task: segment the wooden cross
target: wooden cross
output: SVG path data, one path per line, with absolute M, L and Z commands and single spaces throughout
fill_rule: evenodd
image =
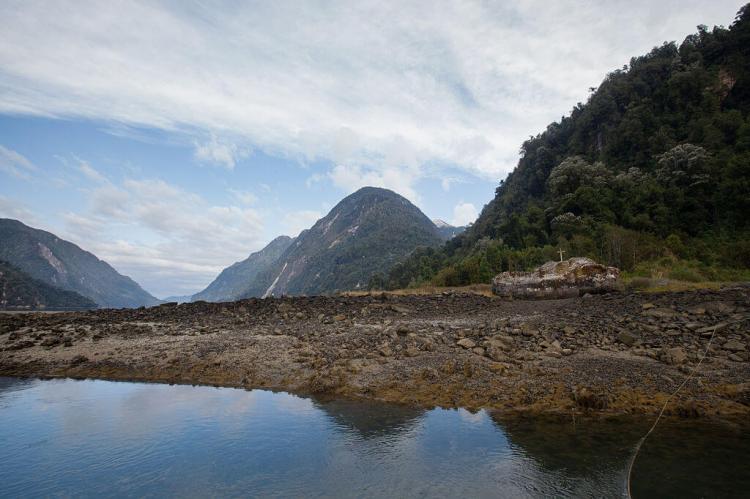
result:
M 560 247 L 559 251 L 560 255 L 560 262 L 564 261 L 563 260 L 563 254 L 565 253 Z

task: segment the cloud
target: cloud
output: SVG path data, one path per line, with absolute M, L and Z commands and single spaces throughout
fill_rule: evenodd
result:
M 419 168 L 408 169 L 395 167 L 378 169 L 353 165 L 349 166 L 341 165 L 336 165 L 329 171 L 328 175 L 334 185 L 349 193 L 353 192 L 362 187 L 369 186 L 388 188 L 404 196 L 415 204 L 419 203 L 420 197 L 414 187 L 414 183 L 421 175 Z
M 234 189 L 229 189 L 228 191 L 236 201 L 244 205 L 251 205 L 255 204 L 258 200 L 257 196 L 252 192 Z
M 32 224 L 37 225 L 38 221 L 35 215 L 19 200 L 0 195 L 0 218 L 10 218 L 18 220 L 27 224 Z
M 305 184 L 308 189 L 324 180 L 325 179 L 325 175 L 318 173 L 314 173 L 306 179 Z
M 263 220 L 257 211 L 246 206 L 211 204 L 198 194 L 156 178 L 129 178 L 117 184 L 102 176 L 103 184 L 85 191 L 89 209 L 79 213 L 69 212 L 64 215 L 65 231 L 61 234 L 114 266 L 119 271 L 132 277 L 149 291 L 159 296 L 193 293 L 203 288 L 225 267 L 263 245 Z M 250 193 L 234 191 L 234 196 L 250 202 Z M 0 199 L 0 212 L 3 204 Z
M 524 0 L 493 2 L 461 0 L 443 2 L 439 9 L 424 1 L 335 3 L 302 3 L 269 2 L 231 6 L 210 2 L 103 2 L 92 0 L 71 0 L 52 3 L 12 1 L 0 20 L 0 112 L 65 117 L 83 117 L 210 138 L 195 143 L 195 159 L 232 169 L 251 148 L 304 162 L 323 158 L 337 165 L 333 174 L 341 180 L 343 168 L 389 182 L 393 171 L 405 171 L 409 180 L 426 173 L 425 165 L 447 165 L 495 181 L 515 166 L 521 142 L 570 110 L 610 71 L 665 40 L 683 39 L 699 23 L 729 23 L 738 6 L 736 1 L 671 0 L 657 3 L 641 0 L 627 3 Z
M 249 151 L 234 144 L 226 141 L 221 141 L 213 134 L 210 140 L 201 144 L 195 142 L 195 150 L 194 155 L 196 159 L 202 162 L 215 164 L 230 169 L 234 169 L 238 160 L 249 155 Z
M 4 172 L 17 178 L 24 179 L 29 179 L 31 173 L 37 170 L 36 166 L 30 162 L 27 158 L 17 152 L 0 145 L 0 171 Z
M 285 233 L 292 237 L 296 237 L 303 230 L 308 229 L 314 225 L 318 220 L 324 216 L 321 212 L 312 210 L 301 210 L 298 211 L 287 213 L 284 217 L 282 222 L 286 232 Z
M 83 160 L 76 158 L 78 162 L 78 170 L 85 176 L 89 179 L 95 182 L 102 183 L 106 182 L 105 178 L 99 171 L 94 168 L 87 162 Z
M 478 216 L 478 212 L 475 206 L 471 203 L 461 202 L 454 207 L 453 212 L 453 216 L 451 220 L 451 225 L 458 226 L 463 226 L 474 222 Z

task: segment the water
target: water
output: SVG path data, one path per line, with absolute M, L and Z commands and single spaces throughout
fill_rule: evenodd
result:
M 308 497 L 623 497 L 626 464 L 631 448 L 647 427 L 650 420 L 587 421 L 526 419 L 499 420 L 484 411 L 428 410 L 372 403 L 312 400 L 283 393 L 168 385 L 63 380 L 43 381 L 0 378 L 0 497 L 84 496 L 211 497 L 237 496 Z M 747 427 L 704 423 L 667 422 L 644 447 L 635 470 L 634 497 L 746 497 L 750 488 L 750 437 Z

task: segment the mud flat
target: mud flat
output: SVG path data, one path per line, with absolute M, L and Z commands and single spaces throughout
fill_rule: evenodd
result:
M 167 304 L 152 308 L 42 314 L 0 314 L 0 375 L 131 380 L 272 389 L 304 394 L 356 397 L 425 406 L 485 408 L 500 412 L 634 414 L 658 412 L 664 400 L 693 370 L 714 333 L 708 356 L 669 407 L 668 413 L 685 416 L 750 416 L 750 287 L 736 286 L 718 290 L 655 294 L 622 293 L 548 301 L 512 301 L 471 294 L 451 293 L 411 296 L 382 295 L 253 299 L 230 303 Z

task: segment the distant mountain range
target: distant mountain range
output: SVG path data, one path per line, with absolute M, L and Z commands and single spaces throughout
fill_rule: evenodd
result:
M 365 187 L 345 198 L 324 217 L 294 239 L 284 236 L 277 238 L 266 247 L 224 270 L 206 289 L 193 296 L 193 300 L 228 301 L 240 298 L 303 294 L 310 295 L 366 288 L 371 277 L 377 273 L 384 273 L 418 247 L 435 247 L 463 230 L 440 221 L 438 225 L 425 216 L 420 210 L 405 198 L 388 189 Z
M 114 308 L 148 306 L 160 303 L 158 299 L 152 296 L 131 279 L 118 273 L 110 265 L 72 243 L 61 239 L 51 233 L 30 227 L 16 220 L 8 219 L 0 219 L 0 259 L 9 263 L 24 274 L 45 284 L 77 293 L 103 307 Z
M 366 289 L 373 275 L 383 275 L 417 248 L 434 248 L 463 231 L 464 227 L 454 227 L 441 220 L 432 221 L 407 199 L 388 189 L 365 187 L 343 199 L 325 216 L 295 238 L 281 236 L 247 258 L 224 269 L 206 289 L 191 296 L 169 296 L 164 302 L 208 301 L 231 301 L 247 297 L 326 294 L 340 291 Z M 0 307 L 61 308 L 91 308 L 97 306 L 111 308 L 149 306 L 162 303 L 129 278 L 118 273 L 108 264 L 87 251 L 48 232 L 30 227 L 11 219 L 0 219 L 0 260 L 2 264 Z
M 21 308 L 38 309 L 91 309 L 99 307 L 95 302 L 76 293 L 52 286 L 31 277 L 7 262 L 0 260 L 0 309 L 17 309 Z

